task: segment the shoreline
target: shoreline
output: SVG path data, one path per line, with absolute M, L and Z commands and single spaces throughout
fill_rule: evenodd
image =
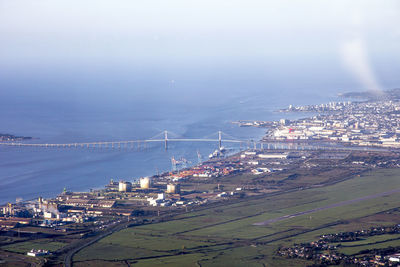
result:
M 321 139 L 308 140 L 302 139 L 272 139 L 268 137 L 268 132 L 263 134 L 260 139 L 261 140 L 254 142 L 260 146 L 264 142 L 264 146 L 273 147 L 273 150 L 277 150 L 281 149 L 285 150 L 310 149 L 315 145 L 321 145 L 320 149 L 326 149 L 345 148 L 357 150 L 367 150 L 386 151 L 397 150 L 397 147 L 386 147 L 371 145 L 365 146 L 359 145 L 355 145 L 349 142 L 345 142 L 337 140 Z M 270 131 L 279 127 L 283 126 L 289 127 L 283 124 L 282 125 L 282 121 L 263 121 L 241 120 L 230 122 L 236 124 L 240 127 L 240 123 L 248 123 L 253 125 L 247 125 L 250 127 L 257 127 L 261 129 L 267 129 Z M 151 177 L 163 176 L 172 172 L 167 170 L 160 174 L 155 174 L 157 168 L 148 176 Z M 103 187 L 103 185 L 99 185 L 98 187 L 94 188 L 90 187 L 82 190 L 84 191 L 97 190 Z M 188 168 L 181 169 L 183 170 L 190 169 L 196 166 L 196 164 L 189 164 Z M 301 146 L 303 145 L 312 147 L 299 148 L 293 148 L 293 146 Z M 301 120 L 309 120 L 310 118 L 295 119 L 294 122 Z M 131 180 L 137 183 L 141 177 L 137 177 L 135 180 Z M 242 149 L 235 153 L 243 152 L 246 149 Z M 311 115 L 317 115 L 314 110 Z M 289 126 L 290 128 L 292 121 L 286 120 L 289 121 Z M 320 106 L 324 104 L 318 105 L 311 105 L 312 107 L 316 106 Z M 0 142 L 0 144 L 6 144 L 1 142 Z M 306 113 L 310 113 L 308 110 Z M 332 112 L 328 112 L 329 114 Z

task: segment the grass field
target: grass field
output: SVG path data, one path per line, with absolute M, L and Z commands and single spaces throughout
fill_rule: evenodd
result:
M 159 265 L 182 266 L 261 266 L 265 264 L 276 266 L 288 265 L 303 266 L 310 263 L 299 260 L 288 260 L 275 255 L 276 248 L 280 245 L 289 245 L 294 243 L 314 241 L 320 234 L 344 231 L 361 225 L 367 228 L 377 224 L 389 224 L 400 215 L 382 216 L 386 211 L 399 207 L 400 193 L 382 196 L 287 219 L 264 226 L 254 226 L 255 223 L 328 205 L 388 191 L 400 187 L 400 169 L 377 170 L 330 186 L 297 191 L 279 195 L 253 199 L 245 199 L 237 203 L 223 205 L 183 215 L 177 220 L 125 229 L 103 239 L 78 253 L 74 258 L 75 264 L 79 266 L 103 262 L 110 266 L 117 266 L 123 262 L 134 263 L 138 266 L 155 266 Z M 360 250 L 366 249 L 360 246 Z
M 358 254 L 362 250 L 378 248 L 386 248 L 390 246 L 399 246 L 400 242 L 400 234 L 389 235 L 388 233 L 384 235 L 378 235 L 374 236 L 366 237 L 361 240 L 350 242 L 336 243 L 333 245 L 340 245 L 338 252 L 348 255 Z
M 346 247 L 338 249 L 339 252 L 344 254 L 349 255 L 357 254 L 364 250 L 369 249 L 377 249 L 382 248 L 395 247 L 399 246 L 400 242 L 400 240 L 397 239 L 397 240 L 382 242 L 375 244 L 368 244 L 363 246 L 351 247 Z
M 4 246 L 2 246 L 2 250 L 10 251 L 12 252 L 21 253 L 25 254 L 32 249 L 42 249 L 52 251 L 54 251 L 68 244 L 60 242 L 49 241 L 49 239 L 37 239 L 37 240 L 18 243 L 13 244 Z

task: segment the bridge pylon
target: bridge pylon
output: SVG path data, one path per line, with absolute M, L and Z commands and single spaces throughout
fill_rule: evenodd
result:
M 168 150 L 168 132 L 166 129 L 164 132 L 164 138 L 165 150 Z
M 222 145 L 222 132 L 220 131 L 218 131 L 218 141 L 219 149 L 221 149 Z

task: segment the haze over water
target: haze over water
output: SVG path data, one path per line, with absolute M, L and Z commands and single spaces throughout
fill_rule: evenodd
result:
M 279 120 L 283 115 L 273 111 L 290 105 L 325 103 L 334 100 L 339 92 L 372 89 L 388 89 L 400 86 L 400 63 L 398 5 L 395 1 L 356 1 L 350 5 L 345 0 L 335 3 L 308 1 L 301 5 L 295 5 L 290 1 L 276 1 L 267 5 L 262 1 L 223 1 L 218 4 L 206 1 L 200 6 L 193 6 L 184 1 L 136 3 L 122 2 L 111 7 L 104 1 L 84 1 L 75 6 L 68 1 L 0 1 L 0 132 L 40 138 L 34 142 L 52 143 L 129 140 L 149 138 L 166 129 L 183 137 L 202 138 L 221 130 L 237 138 L 260 139 L 265 130 L 252 128 L 240 128 L 230 122 L 237 120 Z M 183 157 L 197 164 L 197 149 L 205 158 L 216 148 L 216 144 L 192 143 L 174 143 L 166 153 L 161 144 L 152 146 L 143 152 L 110 150 L 22 148 L 0 147 L 0 204 L 18 198 L 28 199 L 40 196 L 49 197 L 61 192 L 65 188 L 78 191 L 104 186 L 111 178 L 129 180 L 171 169 L 170 156 Z
M 105 141 L 132 140 L 150 138 L 165 129 L 172 132 L 170 138 L 177 136 L 200 138 L 204 137 L 217 138 L 217 131 L 221 130 L 237 138 L 260 140 L 265 130 L 253 128 L 241 128 L 230 122 L 242 119 L 261 119 L 265 120 L 280 119 L 283 115 L 273 111 L 290 103 L 309 103 L 310 97 L 295 100 L 289 95 L 276 95 L 274 90 L 266 91 L 264 95 L 249 96 L 248 92 L 241 95 L 218 95 L 211 90 L 213 85 L 205 85 L 204 93 L 210 96 L 203 99 L 188 98 L 179 103 L 178 95 L 173 101 L 166 101 L 156 96 L 137 96 L 130 100 L 114 98 L 110 92 L 108 102 L 103 99 L 104 95 L 99 96 L 95 95 L 81 102 L 44 95 L 21 97 L 14 101 L 2 101 L 0 111 L 2 115 L 2 127 L 11 133 L 39 138 L 28 142 L 51 143 Z M 53 196 L 66 188 L 72 190 L 80 191 L 103 186 L 111 179 L 134 180 L 141 176 L 152 175 L 158 172 L 171 170 L 170 158 L 174 155 L 177 159 L 183 156 L 196 165 L 198 149 L 204 159 L 217 147 L 217 143 L 170 143 L 168 152 L 164 152 L 163 143 L 149 145 L 145 151 L 94 149 L 74 149 L 0 147 L 0 154 L 0 202 L 13 201 L 18 197 L 29 199 L 38 196 Z M 312 96 L 313 102 L 317 103 L 321 100 L 328 101 L 330 97 Z M 188 81 L 187 86 L 192 86 Z M 224 145 L 230 147 L 229 143 Z

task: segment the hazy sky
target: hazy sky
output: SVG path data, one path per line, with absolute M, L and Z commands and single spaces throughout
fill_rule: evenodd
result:
M 106 1 L 102 0 L 0 0 L 0 67 L 3 77 L 33 72 L 44 72 L 62 68 L 76 71 L 101 68 L 120 69 L 156 69 L 167 72 L 169 68 L 208 68 L 242 66 L 247 69 L 256 66 L 267 66 L 271 71 L 298 68 L 302 70 L 327 68 L 340 69 L 366 87 L 377 90 L 382 82 L 378 79 L 389 80 L 399 70 L 400 54 L 400 5 L 398 0 L 306 1 L 282 0 L 273 1 L 237 0 L 220 1 L 210 0 L 193 1 L 187 0 Z

